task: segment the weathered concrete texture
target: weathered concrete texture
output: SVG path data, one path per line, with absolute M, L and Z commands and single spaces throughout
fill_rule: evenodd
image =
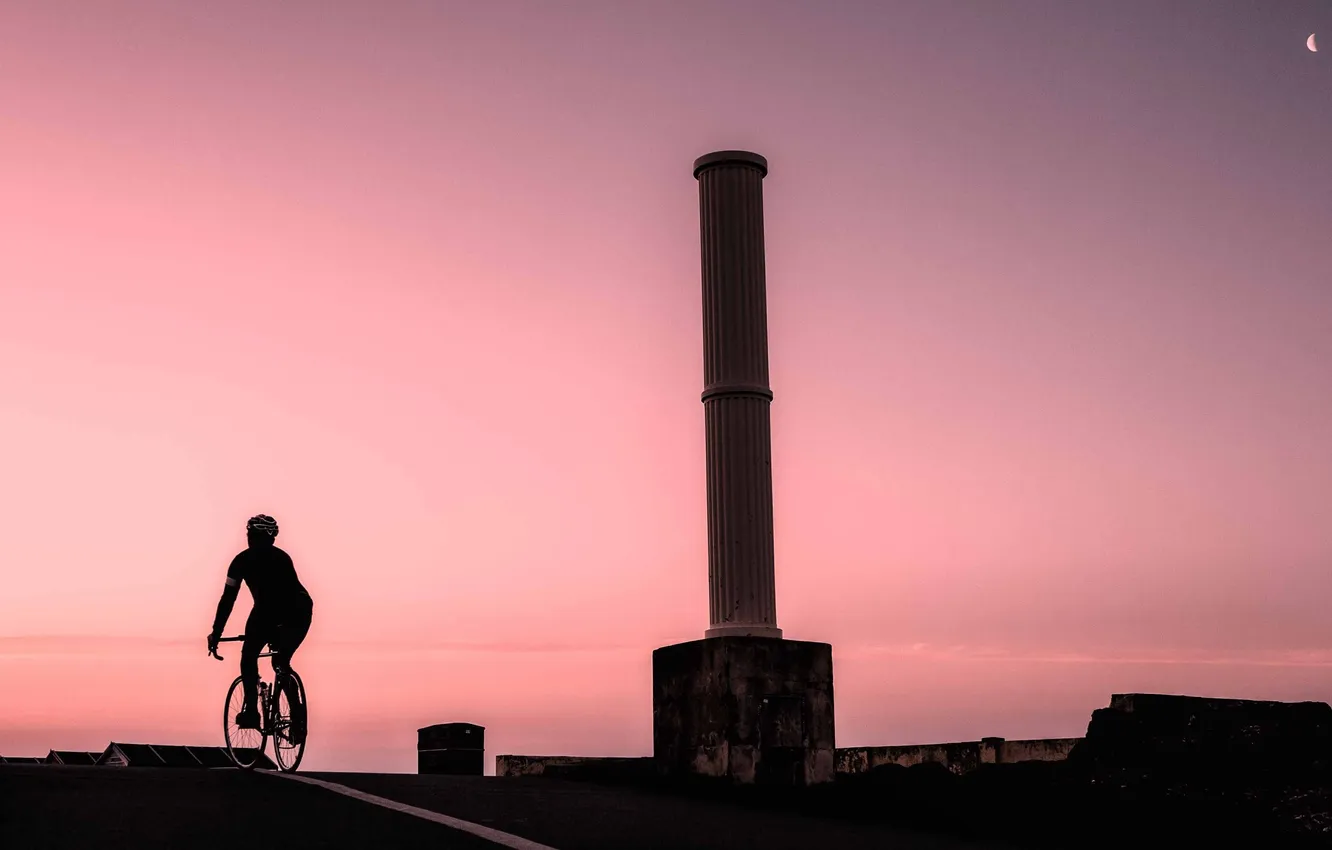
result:
M 660 771 L 669 776 L 701 776 L 727 778 L 734 782 L 785 785 L 809 785 L 832 781 L 835 774 L 835 745 L 832 656 L 830 644 L 769 638 L 736 636 L 711 638 L 660 648 L 653 655 L 654 758 Z
M 615 778 L 647 778 L 655 775 L 655 766 L 652 757 L 595 757 L 499 755 L 496 759 L 496 777 L 540 776 Z
M 853 775 L 862 774 L 882 765 L 893 764 L 905 767 L 926 763 L 940 764 L 957 774 L 967 773 L 976 769 L 983 761 L 980 742 L 957 742 L 936 744 L 872 747 L 846 748 L 836 750 L 836 771 L 838 775 Z M 993 748 L 990 748 L 990 761 L 993 761 Z
M 445 723 L 418 729 L 418 774 L 467 775 L 483 776 L 484 750 L 484 727 L 468 723 Z
M 995 737 L 978 741 L 896 746 L 840 748 L 836 752 L 836 772 L 840 775 L 862 774 L 882 765 L 893 764 L 905 767 L 926 763 L 940 764 L 955 774 L 969 773 L 983 764 L 1014 763 L 1028 761 L 1060 761 L 1065 760 L 1080 738 L 1018 740 L 1010 741 Z
M 1067 759 L 1072 750 L 1083 739 L 1079 738 L 1054 738 L 1050 739 L 1001 740 L 996 763 L 1008 764 L 1035 761 L 1061 761 Z

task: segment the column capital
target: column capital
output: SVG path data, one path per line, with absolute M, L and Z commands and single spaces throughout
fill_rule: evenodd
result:
M 710 167 L 726 165 L 745 165 L 754 167 L 761 171 L 762 176 L 766 176 L 768 172 L 768 163 L 765 157 L 753 152 L 740 150 L 723 150 L 706 154 L 696 159 L 693 166 L 693 175 L 697 179 L 702 171 Z

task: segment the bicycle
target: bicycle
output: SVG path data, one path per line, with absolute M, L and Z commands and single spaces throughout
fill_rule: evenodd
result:
M 274 681 L 271 685 L 261 677 L 258 686 L 260 729 L 245 729 L 238 727 L 234 719 L 243 706 L 244 698 L 242 678 L 238 676 L 231 684 L 224 704 L 223 725 L 228 754 L 237 767 L 247 770 L 254 768 L 265 750 L 268 737 L 273 739 L 275 762 L 281 772 L 294 772 L 302 759 L 305 747 L 306 729 L 296 726 L 308 726 L 307 702 L 303 683 L 294 669 L 280 669 L 274 664 Z M 244 641 L 245 635 L 219 638 L 219 643 Z M 301 708 L 302 719 L 298 721 L 292 717 L 295 706 Z M 260 653 L 259 658 L 274 656 L 270 643 L 267 651 Z M 212 656 L 221 661 L 226 659 L 212 650 Z M 294 707 L 290 700 L 294 692 L 297 701 Z

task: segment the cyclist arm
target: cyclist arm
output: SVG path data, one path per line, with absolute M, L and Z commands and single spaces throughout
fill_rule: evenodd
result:
M 229 577 L 227 581 L 217 607 L 212 631 L 212 635 L 221 635 L 231 612 L 238 594 L 239 584 Z
M 223 591 L 216 610 L 212 633 L 213 636 L 220 636 L 230 615 L 238 594 L 241 580 L 240 560 L 238 556 L 232 563 L 228 570 Z

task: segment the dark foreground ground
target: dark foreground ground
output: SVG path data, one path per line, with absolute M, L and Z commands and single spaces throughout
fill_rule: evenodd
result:
M 0 848 L 190 848 L 194 850 L 230 849 L 252 842 L 286 848 L 431 848 L 435 850 L 473 850 L 497 845 L 431 822 L 277 776 L 228 770 L 192 770 L 0 766 Z M 921 834 L 885 824 L 837 820 L 632 787 L 536 778 L 509 779 L 362 774 L 305 774 L 510 833 L 562 850 L 609 850 L 613 848 L 697 850 L 808 850 L 812 848 L 898 848 L 916 850 L 1003 846 Z
M 907 768 L 889 764 L 857 777 L 841 776 L 835 783 L 804 789 L 719 786 L 709 783 L 667 785 L 638 769 L 590 766 L 557 769 L 565 781 L 638 787 L 643 793 L 720 805 L 755 813 L 794 815 L 830 823 L 886 826 L 938 836 L 938 840 L 1029 848 L 1122 849 L 1127 846 L 1234 846 L 1235 841 L 1265 848 L 1332 848 L 1332 776 L 1325 770 L 1264 769 L 1259 765 L 1239 765 L 1234 757 L 1220 764 L 1191 759 L 1181 766 L 1159 762 L 1151 771 L 1103 769 L 1095 772 L 1064 761 L 990 765 L 960 776 L 935 763 Z
M 445 850 L 494 850 L 494 844 L 428 822 L 276 777 L 221 770 L 124 769 L 92 767 L 0 766 L 0 847 L 7 848 L 177 848 L 208 850 L 248 846 L 305 847 L 391 847 Z
M 946 850 L 957 848 L 1122 848 L 1126 846 L 1251 846 L 1269 848 L 1332 848 L 1332 787 L 1237 793 L 1198 793 L 1179 783 L 1131 787 L 1119 782 L 1083 786 L 1059 781 L 1059 766 L 1031 762 L 955 777 L 935 764 L 876 771 L 865 777 L 805 791 L 662 784 L 647 777 L 588 773 L 518 778 L 423 776 L 407 774 L 301 774 L 515 835 L 560 850 L 667 850 L 797 850 L 859 847 Z M 427 847 L 454 850 L 497 846 L 443 825 L 268 773 L 225 770 L 0 766 L 0 848 L 231 848 L 240 841 L 271 840 L 286 848 Z

